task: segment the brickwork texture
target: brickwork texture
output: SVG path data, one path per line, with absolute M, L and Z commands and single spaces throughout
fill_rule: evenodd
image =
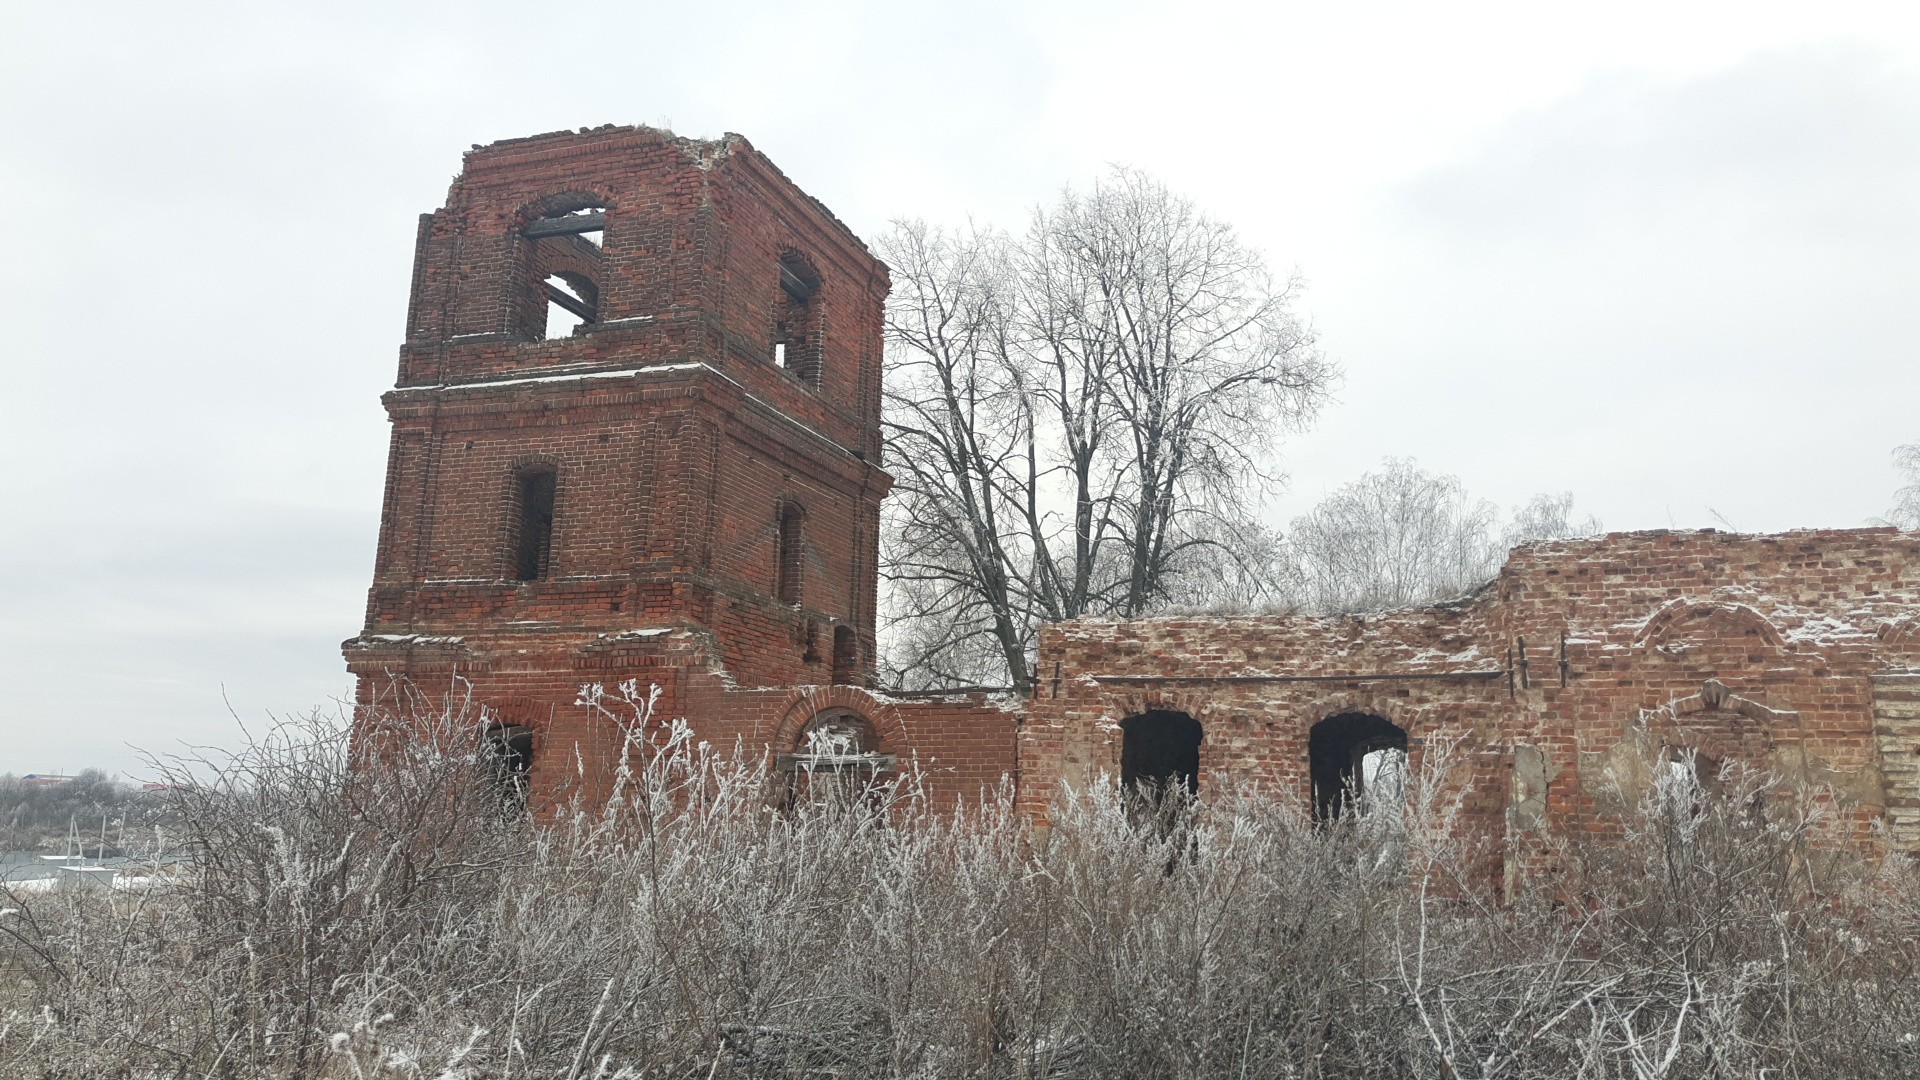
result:
M 1076 621 L 1042 629 L 1034 696 L 885 694 L 872 686 L 879 507 L 892 481 L 880 467 L 881 325 L 889 272 L 849 230 L 738 135 L 702 142 L 643 127 L 606 127 L 476 146 L 440 210 L 422 216 L 397 385 L 383 397 L 392 427 L 382 524 L 364 631 L 343 646 L 366 705 L 396 678 L 426 689 L 468 687 L 501 723 L 533 732 L 533 799 L 603 787 L 619 752 L 618 731 L 577 700 L 584 684 L 657 686 L 660 715 L 686 718 L 702 740 L 775 756 L 799 754 L 821 718 L 853 718 L 875 757 L 917 763 L 942 801 L 1009 787 L 1037 823 L 1061 788 L 1114 781 L 1145 760 L 1146 725 L 1197 721 L 1196 763 L 1172 767 L 1200 791 L 1229 780 L 1252 780 L 1308 811 L 1331 812 L 1326 780 L 1342 754 L 1403 749 L 1411 769 L 1444 743 L 1467 821 L 1522 853 L 1550 835 L 1612 834 L 1657 770 L 1690 760 L 1702 774 L 1735 760 L 1829 787 L 1861 846 L 1920 850 L 1920 535 L 1887 529 L 1809 531 L 1770 536 L 1658 531 L 1516 548 L 1497 580 L 1463 600 L 1426 609 L 1344 617 L 1196 617 Z M 549 337 L 556 304 L 579 324 Z

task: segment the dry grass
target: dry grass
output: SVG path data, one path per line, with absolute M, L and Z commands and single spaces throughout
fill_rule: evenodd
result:
M 1485 856 L 1451 829 L 1437 750 L 1428 775 L 1413 777 L 1406 816 L 1315 827 L 1286 801 L 1246 788 L 1147 820 L 1107 789 L 1062 796 L 1052 831 L 1037 841 L 1003 801 L 930 814 L 912 777 L 781 806 L 777 777 L 703 746 L 681 726 L 652 723 L 632 700 L 605 713 L 630 731 L 630 762 L 615 798 L 539 827 L 501 803 L 471 709 L 414 703 L 385 718 L 394 737 L 349 741 L 319 723 L 285 727 L 226 760 L 174 763 L 173 828 L 193 857 L 172 884 L 138 894 L 91 891 L 13 897 L 0 924 L 0 1075 L 59 1077 L 1892 1077 L 1920 1073 L 1919 891 L 1903 865 L 1874 868 L 1825 856 L 1820 795 L 1758 776 L 1726 775 L 1717 795 L 1675 773 L 1641 807 L 1623 844 L 1560 852 L 1562 875 L 1501 904 L 1469 871 Z

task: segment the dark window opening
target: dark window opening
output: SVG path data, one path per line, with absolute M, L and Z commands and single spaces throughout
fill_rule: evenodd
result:
M 781 601 L 792 604 L 801 604 L 804 555 L 803 529 L 804 511 L 796 504 L 786 503 L 780 507 L 776 527 L 776 595 Z
M 530 728 L 513 725 L 499 725 L 488 729 L 485 738 L 486 763 L 504 805 L 521 809 L 526 805 L 534 754 L 533 733 Z
M 599 322 L 605 219 L 604 208 L 587 207 L 538 219 L 521 231 L 527 260 L 524 279 L 533 289 L 520 315 L 522 336 L 532 340 L 549 340 L 575 334 Z
M 856 631 L 851 626 L 841 625 L 834 628 L 832 682 L 836 684 L 853 684 L 857 682 L 860 663 L 860 649 Z
M 1337 714 L 1313 726 L 1309 736 L 1309 755 L 1314 817 L 1328 822 L 1356 809 L 1364 812 L 1374 807 L 1390 813 L 1399 811 L 1404 800 L 1408 733 L 1380 716 L 1358 713 Z
M 1121 782 L 1128 795 L 1156 801 L 1177 795 L 1192 798 L 1198 793 L 1199 751 L 1203 736 L 1202 726 L 1185 712 L 1156 710 L 1122 720 Z
M 547 466 L 519 470 L 515 479 L 513 531 L 511 547 L 512 572 L 515 580 L 530 581 L 546 578 L 549 568 L 557 486 L 557 472 Z
M 820 286 L 819 276 L 801 256 L 791 252 L 782 256 L 779 266 L 779 287 L 776 291 L 773 357 L 775 364 L 810 385 L 818 386 L 820 373 L 820 314 L 815 300 Z

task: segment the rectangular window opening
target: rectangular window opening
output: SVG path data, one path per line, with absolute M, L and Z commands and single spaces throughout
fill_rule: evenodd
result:
M 796 253 L 788 252 L 779 261 L 779 283 L 774 297 L 773 358 L 776 365 L 811 386 L 818 387 L 820 366 L 819 345 L 821 313 L 814 301 L 820 289 L 820 277 L 810 264 Z
M 576 334 L 598 321 L 606 225 L 604 208 L 591 207 L 538 219 L 523 229 L 525 270 L 533 292 L 519 309 L 519 334 L 529 340 L 552 340 Z
M 803 513 L 799 507 L 789 504 L 781 507 L 776 530 L 776 594 L 781 601 L 792 604 L 800 603 L 804 550 L 802 536 Z
M 578 275 L 551 274 L 547 277 L 543 286 L 547 302 L 547 316 L 545 339 L 550 340 L 571 335 L 583 326 L 597 321 L 597 295 L 591 283 Z
M 522 581 L 540 580 L 548 574 L 558 475 L 551 469 L 531 469 L 520 472 L 518 480 L 514 559 L 515 579 Z

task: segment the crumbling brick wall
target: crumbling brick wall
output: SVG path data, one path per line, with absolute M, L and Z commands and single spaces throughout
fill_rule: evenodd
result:
M 533 729 L 536 786 L 560 784 L 559 763 L 578 752 L 603 774 L 617 745 L 575 700 L 583 683 L 659 685 L 662 713 L 695 719 L 719 742 L 770 736 L 757 690 L 870 681 L 873 661 L 878 509 L 891 481 L 878 467 L 882 308 L 888 271 L 850 231 L 737 135 L 706 142 L 633 126 L 520 138 L 473 149 L 441 209 L 421 218 L 409 313 L 396 386 L 383 398 L 393 426 L 382 526 L 365 628 L 345 649 L 367 702 L 394 676 L 434 689 L 459 678 L 505 722 Z M 547 277 L 557 275 L 589 319 L 566 336 L 546 338 Z M 551 518 L 526 516 L 529 471 L 553 476 Z M 805 336 L 805 367 L 780 364 L 775 344 Z M 537 567 L 525 555 L 527 531 L 539 531 Z
M 1380 716 L 1408 734 L 1414 766 L 1436 739 L 1453 746 L 1467 822 L 1522 847 L 1530 834 L 1612 833 L 1662 761 L 1692 753 L 1709 766 L 1732 759 L 1832 787 L 1859 843 L 1874 846 L 1876 824 L 1889 820 L 1896 844 L 1920 847 L 1920 693 L 1914 672 L 1920 672 L 1920 535 L 1866 528 L 1758 536 L 1660 531 L 1538 544 L 1516 550 L 1495 582 L 1466 600 L 1434 608 L 1335 618 L 1235 617 L 1076 621 L 1042 630 L 1038 669 L 1044 678 L 1019 736 L 1023 806 L 1040 818 L 1058 783 L 1085 784 L 1119 773 L 1126 719 L 1158 708 L 1190 714 L 1203 725 L 1200 786 L 1228 777 L 1257 780 L 1306 809 L 1312 801 L 1307 744 L 1314 725 L 1345 712 Z
M 1041 821 L 1055 792 L 1120 772 L 1132 718 L 1198 721 L 1195 784 L 1252 778 L 1311 812 L 1335 812 L 1324 781 L 1384 738 L 1420 768 L 1444 745 L 1467 821 L 1525 854 L 1556 834 L 1617 832 L 1622 810 L 1672 757 L 1747 762 L 1830 786 L 1862 845 L 1884 821 L 1896 846 L 1920 849 L 1920 536 L 1888 530 L 1833 530 L 1758 537 L 1666 531 L 1532 545 L 1515 551 L 1496 581 L 1460 603 L 1345 618 L 1201 617 L 1075 622 L 1043 629 L 1030 702 L 973 696 L 893 698 L 872 692 L 878 512 L 891 480 L 878 466 L 882 311 L 888 272 L 844 226 L 737 135 L 706 142 L 639 127 L 611 127 L 498 142 L 471 152 L 442 209 L 422 217 L 397 386 L 383 398 L 393 425 L 381 531 L 364 631 L 344 648 L 368 704 L 397 676 L 431 691 L 465 685 L 504 722 L 533 731 L 535 795 L 597 791 L 618 751 L 618 732 L 575 701 L 582 684 L 658 686 L 660 715 L 687 718 L 706 741 L 776 756 L 797 753 L 808 725 L 832 709 L 857 718 L 878 753 L 922 763 L 942 800 L 1017 782 L 1020 806 Z M 548 276 L 568 282 L 578 330 L 547 339 Z

